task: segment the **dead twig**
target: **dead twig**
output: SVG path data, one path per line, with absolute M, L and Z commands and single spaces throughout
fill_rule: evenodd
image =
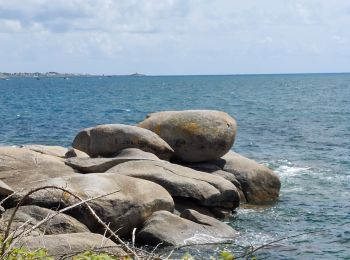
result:
M 51 215 L 50 218 L 46 218 L 42 221 L 39 222 L 39 223 L 23 233 L 21 233 L 21 237 L 22 237 L 49 220 L 55 216 L 80 205 L 84 204 L 97 222 L 103 226 L 117 242 L 121 244 L 125 250 L 129 252 L 137 259 L 139 258 L 135 251 L 128 246 L 122 239 L 120 239 L 118 235 L 109 228 L 109 226 L 104 223 L 87 202 L 92 200 L 106 196 L 118 192 L 118 191 L 111 192 L 110 194 L 102 195 L 95 198 L 91 198 L 86 200 L 84 200 L 77 195 L 67 189 L 52 185 L 36 188 L 31 190 L 22 197 L 17 204 L 9 220 L 7 228 L 5 232 L 3 245 L 2 245 L 0 253 L 1 258 L 7 255 L 4 252 L 8 253 L 8 248 L 6 248 L 7 242 L 11 239 L 9 235 L 10 235 L 10 229 L 16 213 L 25 200 L 32 194 L 41 190 L 50 189 L 57 189 L 63 191 L 67 193 L 73 197 L 79 200 L 80 202 L 74 204 L 61 210 L 55 214 Z M 14 243 L 11 243 L 10 247 L 14 245 Z

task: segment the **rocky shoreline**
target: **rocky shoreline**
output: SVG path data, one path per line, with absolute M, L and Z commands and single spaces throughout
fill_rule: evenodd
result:
M 13 231 L 24 230 L 34 226 L 52 212 L 69 207 L 77 203 L 77 198 L 62 190 L 43 189 L 21 200 L 27 192 L 42 187 L 62 187 L 84 200 L 95 198 L 88 203 L 92 210 L 119 236 L 128 239 L 135 231 L 136 241 L 139 245 L 166 245 L 177 246 L 200 241 L 205 242 L 222 241 L 235 238 L 239 233 L 220 220 L 229 217 L 241 203 L 256 204 L 265 204 L 277 200 L 281 184 L 278 176 L 268 168 L 232 151 L 237 129 L 236 120 L 224 112 L 205 110 L 190 110 L 188 111 L 165 111 L 151 114 L 136 126 L 118 124 L 102 125 L 84 129 L 77 134 L 70 149 L 58 146 L 26 145 L 19 147 L 0 147 L 0 194 L 3 198 L 11 196 L 2 203 L 3 210 L 0 227 L 4 233 L 17 202 L 22 201 L 11 227 Z M 45 247 L 51 255 L 69 254 L 69 247 L 62 244 L 70 244 L 76 250 L 98 246 L 104 239 L 108 245 L 115 245 L 113 255 L 121 255 L 125 253 L 122 248 L 118 248 L 115 241 L 103 237 L 107 229 L 93 217 L 85 205 L 80 205 L 54 217 L 47 223 L 34 230 L 18 243 L 31 249 Z

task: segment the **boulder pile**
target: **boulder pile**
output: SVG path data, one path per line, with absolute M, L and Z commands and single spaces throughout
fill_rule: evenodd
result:
M 22 243 L 32 248 L 38 248 L 41 240 L 38 236 L 46 239 L 51 247 L 47 249 L 54 254 L 60 254 L 60 243 L 69 238 L 73 246 L 79 248 L 97 245 L 96 241 L 105 233 L 105 227 L 91 215 L 91 208 L 99 218 L 120 236 L 128 239 L 136 229 L 136 243 L 154 245 L 159 244 L 177 246 L 200 241 L 205 242 L 233 239 L 239 234 L 232 227 L 216 218 L 229 218 L 242 203 L 265 204 L 278 200 L 280 181 L 278 176 L 268 168 L 232 151 L 236 133 L 236 120 L 226 113 L 218 111 L 200 110 L 158 112 L 151 114 L 136 126 L 117 124 L 100 125 L 81 130 L 74 139 L 70 149 L 58 146 L 30 145 L 19 147 L 0 147 L 0 197 L 11 196 L 1 205 L 5 208 L 0 221 L 0 231 L 4 232 L 17 202 L 22 202 L 12 223 L 11 230 L 24 230 L 34 226 L 52 212 L 72 207 L 31 232 Z M 48 187 L 31 194 L 24 200 L 20 200 L 27 192 L 41 187 Z M 73 207 L 79 200 L 88 200 L 89 208 L 83 204 Z M 105 240 L 107 244 L 113 244 L 118 241 Z M 121 256 L 125 252 L 121 249 L 117 249 Z M 50 187 L 58 187 L 63 189 L 54 189 Z

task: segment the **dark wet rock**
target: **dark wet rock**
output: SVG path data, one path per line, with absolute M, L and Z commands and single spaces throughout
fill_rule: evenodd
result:
M 148 129 L 156 133 L 162 138 L 174 149 L 176 157 L 183 161 L 190 162 L 200 162 L 218 159 L 229 151 L 234 142 L 236 131 L 236 121 L 226 113 L 218 111 L 206 110 L 189 110 L 185 111 L 168 111 L 149 114 L 145 120 L 138 124 L 138 126 Z
M 83 224 L 74 218 L 62 213 L 49 220 L 30 233 L 33 236 L 37 235 L 50 234 L 61 234 L 70 233 L 89 232 L 89 229 Z M 32 205 L 28 206 L 20 206 L 14 217 L 13 221 L 11 225 L 11 232 L 17 230 L 16 232 L 19 233 L 28 229 L 36 225 L 41 221 L 47 217 L 54 215 L 56 211 Z M 0 221 L 0 230 L 5 231 L 9 220 L 13 214 L 14 208 L 7 210 L 4 212 Z
M 15 191 L 5 183 L 4 182 L 0 180 L 0 196 L 6 196 L 10 195 Z
M 113 156 L 126 148 L 137 148 L 146 152 L 152 153 L 165 160 L 169 160 L 173 154 L 172 148 L 161 138 L 156 134 L 146 129 L 134 126 L 119 124 L 107 124 L 85 129 L 79 132 L 75 138 L 72 146 L 77 149 L 85 152 L 92 157 L 102 156 L 103 157 L 108 157 Z
M 195 200 L 193 200 L 186 198 L 174 198 L 175 206 L 174 214 L 175 214 L 180 216 L 183 211 L 190 209 L 194 210 L 202 214 L 213 217 L 216 217 L 212 211 L 211 210 L 212 207 L 207 207 L 199 205 Z
M 107 172 L 148 180 L 157 183 L 162 186 L 174 197 L 189 198 L 197 201 L 199 205 L 215 207 L 219 206 L 233 209 L 239 206 L 239 197 L 237 189 L 233 184 L 221 177 L 206 173 L 193 170 L 189 168 L 163 161 L 154 161 L 144 160 L 142 161 L 132 161 L 120 164 L 108 170 Z M 117 174 L 115 178 L 118 178 Z
M 109 158 L 70 158 L 66 160 L 66 164 L 75 169 L 81 172 L 86 173 L 100 172 L 104 172 L 113 167 L 117 165 L 128 161 L 141 160 L 152 160 L 161 161 L 158 157 L 151 153 L 145 152 L 136 148 L 128 148 L 122 150 L 117 156 Z
M 175 206 L 174 214 L 179 215 L 186 210 L 194 210 L 204 215 L 217 218 L 223 219 L 232 216 L 233 210 L 229 208 L 217 207 L 207 207 L 199 205 L 196 201 L 184 198 L 174 198 Z
M 177 246 L 188 244 L 199 243 L 220 242 L 233 239 L 239 234 L 236 231 L 226 224 L 216 219 L 199 213 L 193 210 L 185 210 L 180 217 L 166 211 L 160 211 L 153 213 L 151 217 L 146 221 L 143 227 L 137 235 L 136 241 L 151 245 L 156 245 L 160 243 L 164 246 L 168 245 Z

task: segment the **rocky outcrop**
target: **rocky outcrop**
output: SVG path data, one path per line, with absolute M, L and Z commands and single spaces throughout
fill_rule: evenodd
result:
M 52 156 L 32 151 L 24 148 L 4 147 L 0 147 L 0 179 L 14 189 L 21 188 L 25 188 L 28 183 L 41 180 L 64 176 L 73 176 L 77 175 L 72 168 L 66 165 L 65 164 L 62 159 Z
M 188 244 L 198 243 L 221 242 L 235 238 L 238 234 L 236 231 L 226 224 L 216 219 L 199 213 L 193 210 L 185 210 L 180 217 L 166 211 L 160 211 L 153 213 L 151 217 L 145 222 L 144 226 L 137 235 L 136 240 L 145 244 L 152 245 L 156 245 L 160 243 L 164 245 L 178 246 Z
M 40 236 L 30 236 L 25 238 L 18 242 L 18 247 L 26 248 L 31 251 L 34 251 L 38 249 L 45 248 L 49 256 L 54 257 L 54 259 L 59 259 L 66 258 L 70 259 L 74 256 L 83 252 L 92 250 L 95 252 L 104 252 L 108 254 L 112 255 L 118 258 L 122 259 L 122 257 L 127 255 L 123 249 L 118 245 L 109 239 L 101 235 L 92 233 L 73 233 L 71 234 L 48 235 Z
M 73 142 L 73 147 L 77 149 L 85 152 L 92 157 L 102 156 L 107 157 L 113 156 L 126 148 L 137 148 L 144 151 L 152 153 L 165 160 L 169 160 L 173 154 L 172 148 L 161 138 L 156 134 L 151 131 L 139 127 L 120 124 L 107 124 L 85 129 L 78 133 Z
M 237 232 L 229 226 L 213 217 L 224 218 L 232 215 L 241 202 L 257 204 L 266 203 L 277 200 L 281 184 L 278 176 L 266 167 L 229 150 L 234 142 L 236 131 L 236 121 L 226 113 L 206 110 L 191 110 L 187 111 L 169 111 L 150 114 L 138 127 L 118 124 L 101 125 L 83 130 L 75 137 L 72 149 L 57 146 L 27 145 L 21 148 L 7 147 L 0 147 L 0 198 L 10 195 L 0 206 L 0 231 L 5 229 L 13 212 L 13 207 L 21 200 L 22 204 L 14 219 L 12 229 L 21 231 L 27 227 L 32 227 L 56 211 L 74 205 L 81 200 L 88 200 L 88 205 L 94 210 L 92 215 L 86 203 L 73 207 L 33 231 L 24 242 L 32 249 L 46 247 L 51 255 L 69 257 L 72 250 L 85 250 L 100 245 L 101 236 L 89 232 L 105 234 L 105 226 L 97 219 L 96 214 L 112 230 L 116 231 L 119 236 L 130 237 L 134 229 L 140 230 L 137 235 L 137 241 L 145 244 L 156 245 L 161 242 L 165 245 L 182 245 L 192 243 L 219 242 L 237 237 Z M 107 239 L 118 257 L 125 253 L 112 242 Z M 40 187 L 47 187 L 31 194 L 22 201 L 21 199 L 27 192 Z
M 75 169 L 81 172 L 86 173 L 100 172 L 104 172 L 113 167 L 117 165 L 128 161 L 143 160 L 150 160 L 161 161 L 158 157 L 151 153 L 145 152 L 141 150 L 134 148 L 128 148 L 122 150 L 117 156 L 109 158 L 80 158 L 78 157 L 66 159 L 66 164 Z
M 72 192 L 77 195 L 82 199 L 95 198 L 88 203 L 96 213 L 105 223 L 109 223 L 110 228 L 117 231 L 120 236 L 130 236 L 133 229 L 140 227 L 145 220 L 155 211 L 164 210 L 172 211 L 174 207 L 174 203 L 172 198 L 166 190 L 153 182 L 120 175 L 117 179 L 114 173 L 98 173 L 96 174 L 79 174 L 78 176 L 61 178 L 55 178 L 44 181 L 26 184 L 26 189 L 32 189 L 37 187 L 50 186 L 55 186 L 64 188 Z M 56 189 L 46 189 L 32 194 L 25 202 L 26 205 L 36 205 L 48 208 L 64 208 L 79 202 L 67 193 Z M 74 217 L 89 228 L 92 232 L 104 233 L 104 227 L 100 225 L 87 209 L 86 206 L 79 206 L 65 213 Z M 16 203 L 19 197 L 27 191 L 22 191 L 12 197 L 12 203 Z
M 142 161 L 130 161 L 116 166 L 107 171 L 109 173 L 116 173 L 115 178 L 118 179 L 120 175 L 135 177 L 151 181 L 157 183 L 162 186 L 174 197 L 188 198 L 196 201 L 201 205 L 216 207 L 220 206 L 233 209 L 239 206 L 239 196 L 236 187 L 231 183 L 223 178 L 206 173 L 193 170 L 189 168 L 163 161 L 154 161 L 144 160 Z
M 41 225 L 30 233 L 31 236 L 42 235 L 73 233 L 85 232 L 89 232 L 89 229 L 83 224 L 74 218 L 65 214 L 61 213 Z M 21 206 L 16 213 L 11 226 L 10 232 L 17 230 L 16 231 L 18 235 L 22 231 L 27 230 L 36 225 L 48 216 L 52 216 L 57 212 L 52 210 L 36 206 L 31 205 L 29 206 Z M 6 227 L 7 229 L 8 222 L 11 217 L 13 213 L 14 209 L 9 209 L 4 212 L 0 221 L 0 230 L 5 231 Z
M 190 110 L 186 111 L 168 111 L 149 114 L 145 120 L 138 124 L 138 126 L 148 129 L 156 133 L 162 138 L 174 149 L 176 157 L 182 161 L 191 162 L 199 162 L 218 159 L 229 151 L 234 142 L 236 131 L 236 121 L 226 113 L 218 111 L 204 110 Z
M 215 164 L 224 170 L 224 171 L 232 173 L 239 182 L 241 184 L 241 188 L 246 198 L 247 202 L 256 204 L 269 202 L 276 201 L 279 195 L 281 184 L 279 177 L 271 170 L 265 166 L 257 163 L 254 161 L 245 157 L 234 152 L 231 151 L 220 159 L 213 162 Z

